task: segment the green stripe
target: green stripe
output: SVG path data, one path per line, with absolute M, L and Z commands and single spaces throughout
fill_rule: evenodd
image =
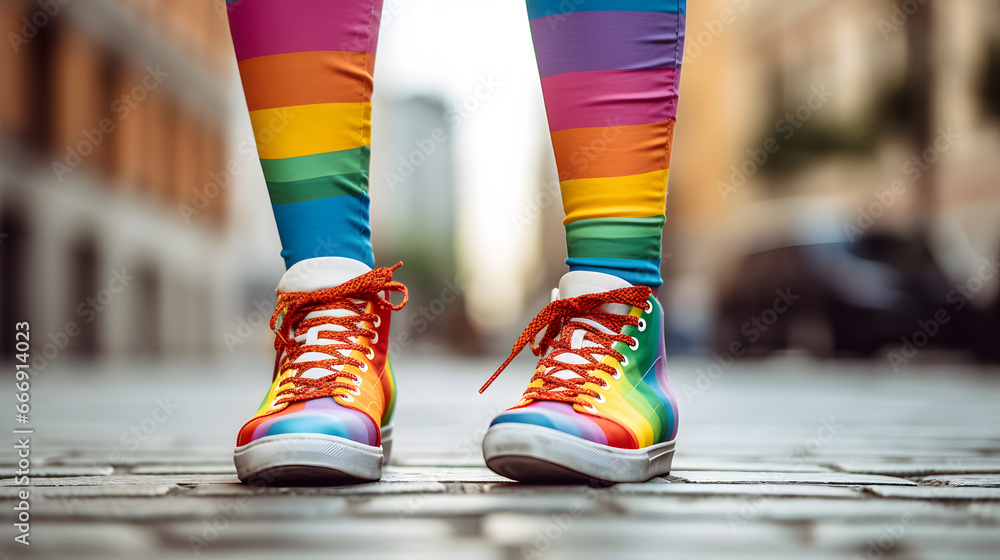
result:
M 658 260 L 661 254 L 661 235 L 665 217 L 661 215 L 641 218 L 620 218 L 583 220 L 566 224 L 567 253 L 570 258 L 608 258 L 642 260 Z
M 571 242 L 578 239 L 619 238 L 625 238 L 660 237 L 665 220 L 665 216 L 659 215 L 650 217 L 636 218 L 619 218 L 580 220 L 566 225 L 567 240 Z
M 343 195 L 361 196 L 368 191 L 368 180 L 367 173 L 350 173 L 289 182 L 277 182 L 267 181 L 267 186 L 272 204 L 288 204 L 328 198 Z
M 642 378 L 648 373 L 655 376 L 655 371 L 649 371 L 655 364 L 659 349 L 659 341 L 657 337 L 661 331 L 659 307 L 654 298 L 650 298 L 654 303 L 654 311 L 648 315 L 643 315 L 648 325 L 643 334 L 634 326 L 626 326 L 623 330 L 623 334 L 637 337 L 642 343 L 635 352 L 624 346 L 616 347 L 619 351 L 631 353 L 632 366 L 625 368 L 626 378 L 635 388 L 626 400 L 635 410 L 639 411 L 652 427 L 656 441 L 660 441 L 663 433 L 670 429 L 670 421 L 666 406 L 652 388 Z M 638 397 L 642 398 L 646 406 L 643 406 Z
M 588 257 L 641 260 L 656 260 L 660 258 L 661 252 L 660 236 L 654 237 L 605 239 L 581 239 L 567 242 L 568 256 L 571 258 L 584 258 Z
M 654 441 L 659 442 L 665 427 L 669 427 L 669 419 L 667 418 L 664 404 L 647 384 L 640 382 L 628 396 L 625 401 L 638 411 L 649 424 L 653 432 Z
M 663 426 L 666 419 L 662 411 L 663 405 L 651 388 L 642 381 L 642 377 L 647 372 L 638 370 L 638 365 L 651 363 L 640 345 L 639 352 L 633 352 L 622 343 L 622 347 L 615 348 L 621 352 L 631 354 L 632 365 L 624 368 L 627 381 L 634 387 L 625 397 L 624 401 L 642 416 L 652 429 L 654 440 L 658 441 L 663 431 Z M 642 336 L 633 328 L 633 335 Z
M 280 159 L 260 159 L 266 181 L 272 182 L 291 182 L 317 178 L 332 175 L 338 175 L 368 171 L 370 158 L 370 145 L 353 149 Z M 365 188 L 367 193 L 367 183 Z

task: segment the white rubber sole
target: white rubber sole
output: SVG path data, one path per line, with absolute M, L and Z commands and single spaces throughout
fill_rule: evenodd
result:
M 392 436 L 392 426 L 382 427 L 382 447 L 370 446 L 339 437 L 322 434 L 281 434 L 265 437 L 234 449 L 234 461 L 239 479 L 245 483 L 268 486 L 339 485 L 373 481 L 380 479 L 383 464 L 388 462 L 391 450 Z
M 504 423 L 490 427 L 484 438 L 482 446 L 487 466 L 500 475 L 523 482 L 546 483 L 585 483 L 595 485 L 606 485 L 619 482 L 644 482 L 654 477 L 669 473 L 674 452 L 675 440 L 635 450 L 610 447 L 592 442 L 546 427 L 514 423 Z

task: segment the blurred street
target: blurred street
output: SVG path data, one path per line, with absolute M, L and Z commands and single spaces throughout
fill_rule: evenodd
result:
M 682 404 L 680 438 L 672 475 L 643 484 L 622 484 L 609 488 L 527 486 L 508 482 L 484 468 L 478 444 L 491 416 L 516 400 L 532 362 L 522 355 L 484 396 L 475 392 L 500 359 L 460 360 L 425 354 L 396 359 L 400 389 L 393 460 L 379 483 L 339 488 L 254 488 L 238 484 L 231 458 L 235 430 L 251 415 L 266 387 L 271 363 L 242 357 L 213 362 L 120 364 L 111 366 L 57 364 L 32 378 L 30 548 L 12 542 L 11 512 L 18 501 L 12 478 L 17 458 L 12 444 L 2 446 L 0 494 L 4 516 L 3 556 L 13 558 L 205 557 L 236 558 L 364 557 L 369 558 L 622 558 L 707 557 L 917 559 L 994 558 L 1000 545 L 1000 377 L 994 371 L 959 365 L 910 365 L 901 373 L 871 362 L 814 362 L 794 357 L 723 364 L 676 359 L 671 363 L 673 384 Z
M 518 399 L 534 362 L 521 355 L 483 396 L 476 393 L 568 267 L 562 172 L 556 161 L 543 80 L 525 1 L 381 0 L 376 83 L 371 92 L 370 165 L 364 163 L 374 252 L 381 267 L 405 261 L 396 278 L 409 287 L 409 304 L 395 318 L 390 350 L 399 385 L 393 457 L 380 482 L 341 488 L 256 488 L 238 484 L 232 459 L 237 430 L 253 413 L 269 384 L 275 287 L 284 271 L 273 197 L 260 160 L 278 127 L 258 129 L 262 109 L 248 102 L 230 32 L 228 2 L 148 0 L 0 0 L 0 170 L 0 348 L 9 385 L 0 395 L 8 437 L 0 447 L 1 560 L 17 558 L 295 558 L 300 557 L 566 559 L 690 557 L 896 559 L 996 558 L 1000 549 L 1000 84 L 1000 10 L 993 0 L 700 0 L 685 8 L 684 72 L 679 87 L 660 264 L 669 368 L 681 409 L 678 448 L 671 476 L 608 488 L 526 486 L 509 482 L 485 468 L 479 445 L 491 419 Z M 345 239 L 300 226 L 314 236 L 314 256 L 341 254 Z M 603 136 L 580 154 L 585 168 L 602 152 L 619 157 Z M 17 387 L 16 353 L 30 357 L 30 389 Z M 19 518 L 30 521 L 30 547 L 16 542 Z M 30 395 L 30 409 L 18 420 L 14 394 Z M 633 251 L 631 236 L 599 240 Z M 550 3 L 584 12 L 588 0 Z

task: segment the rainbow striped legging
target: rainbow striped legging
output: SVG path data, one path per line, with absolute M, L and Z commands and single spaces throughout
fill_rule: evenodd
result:
M 570 270 L 606 271 L 635 284 L 658 286 L 668 175 L 684 35 L 686 0 L 527 0 L 527 9 L 561 187 Z M 344 256 L 375 266 L 370 240 L 368 179 L 373 71 L 382 0 L 227 0 L 230 28 L 262 166 L 287 266 L 315 256 Z

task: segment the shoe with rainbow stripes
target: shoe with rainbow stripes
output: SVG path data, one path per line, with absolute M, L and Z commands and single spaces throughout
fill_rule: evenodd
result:
M 387 354 L 391 311 L 400 309 L 407 301 L 406 287 L 391 278 L 397 267 L 372 269 L 362 262 L 337 256 L 301 260 L 286 271 L 279 284 L 276 309 L 271 320 L 277 353 L 272 383 L 257 412 L 239 431 L 234 460 L 239 478 L 245 482 L 270 485 L 339 484 L 377 480 L 391 450 L 391 420 L 395 398 L 395 385 Z M 388 301 L 392 291 L 403 293 L 403 301 L 397 305 Z
M 563 276 L 551 302 L 530 322 L 515 344 L 511 355 L 479 392 L 485 389 L 526 345 L 540 358 L 531 382 L 518 403 L 494 419 L 482 442 L 487 466 L 499 474 L 519 481 L 549 483 L 584 482 L 594 484 L 644 481 L 669 472 L 674 450 L 678 416 L 677 403 L 666 374 L 662 308 L 649 287 L 632 285 L 612 275 L 587 271 L 572 271 Z

